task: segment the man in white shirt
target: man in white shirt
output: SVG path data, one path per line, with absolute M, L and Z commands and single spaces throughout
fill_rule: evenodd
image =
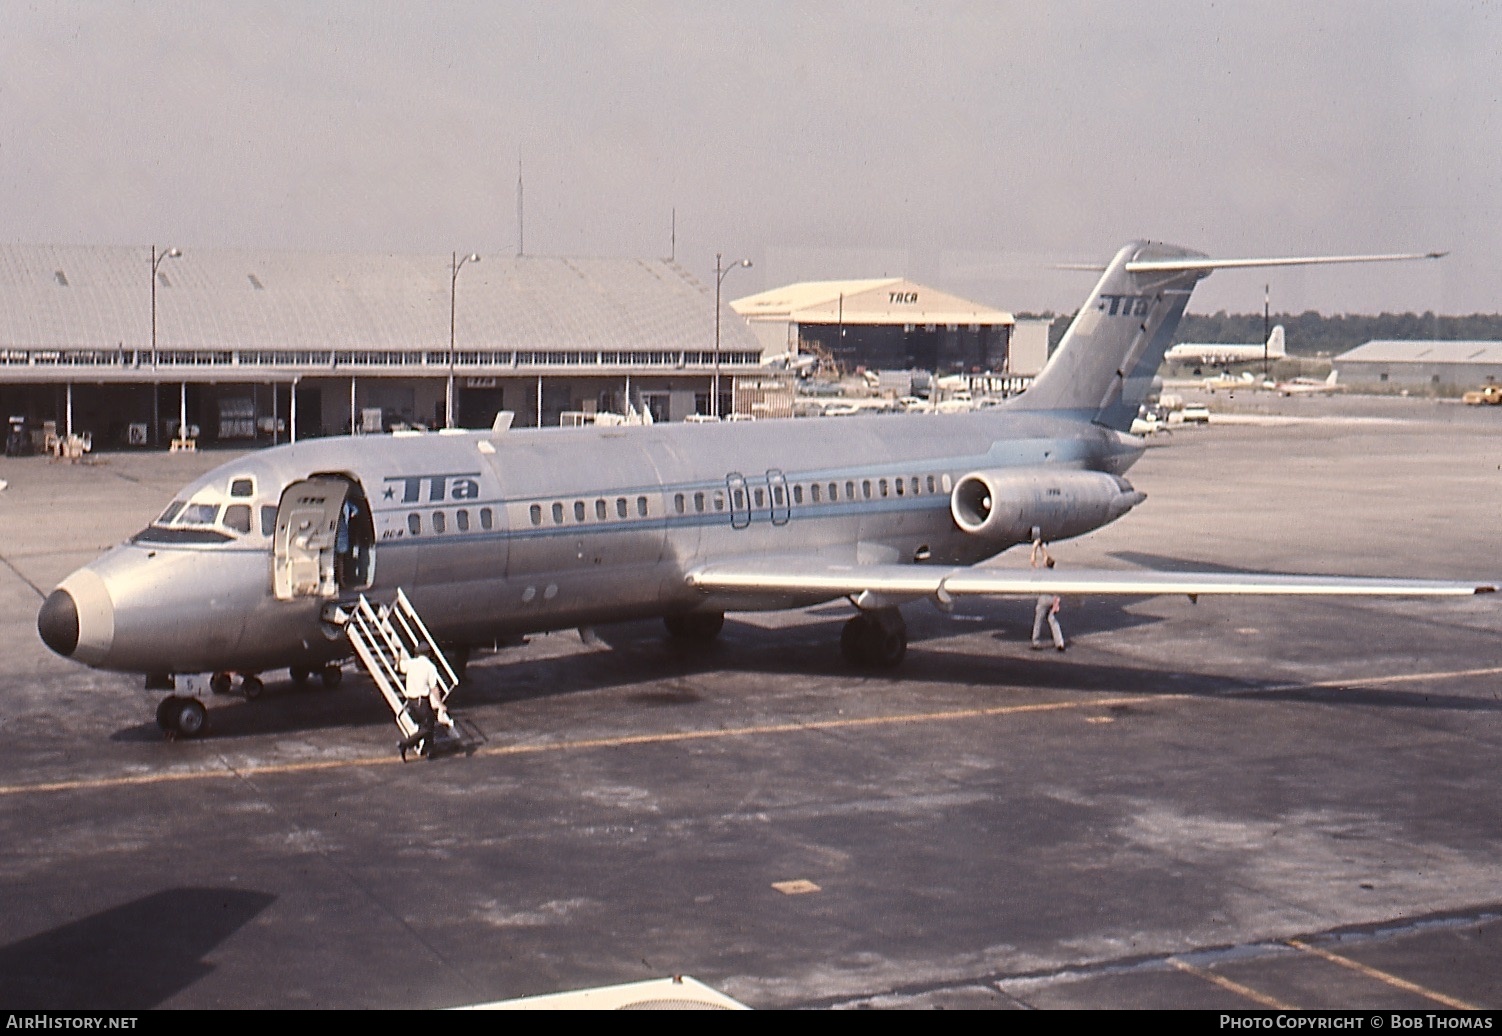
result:
M 430 650 L 426 644 L 419 644 L 415 655 L 404 655 L 398 667 L 405 677 L 404 692 L 409 713 L 418 724 L 418 731 L 398 744 L 404 762 L 408 749 L 417 748 L 420 755 L 428 756 L 431 752 L 436 723 L 441 723 L 452 731 L 454 724 L 445 707 L 438 670 L 429 656 Z

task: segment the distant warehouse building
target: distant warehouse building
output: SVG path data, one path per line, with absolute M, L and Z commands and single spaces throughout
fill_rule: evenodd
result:
M 675 264 L 660 260 L 482 256 L 474 262 L 447 255 L 342 254 L 216 250 L 154 252 L 147 248 L 0 245 L 0 414 L 93 433 L 97 442 L 165 443 L 184 423 L 204 440 L 272 440 L 405 425 L 444 426 L 452 383 L 455 425 L 488 428 L 500 410 L 514 411 L 517 426 L 551 425 L 599 411 L 649 410 L 658 421 L 712 412 L 711 386 L 719 381 L 722 414 L 734 409 L 736 379 L 761 375 L 761 350 L 745 323 L 722 311 L 717 356 L 715 294 Z
M 1502 342 L 1475 341 L 1373 340 L 1333 358 L 1332 365 L 1340 383 L 1358 387 L 1391 387 L 1407 391 L 1444 395 L 1454 395 L 1492 380 L 1502 383 Z
M 1006 370 L 1014 317 L 1007 313 L 900 278 L 799 282 L 732 301 L 731 308 L 747 321 L 766 355 L 809 354 L 831 360 L 847 373 L 857 368 L 900 370 L 917 369 L 941 373 Z

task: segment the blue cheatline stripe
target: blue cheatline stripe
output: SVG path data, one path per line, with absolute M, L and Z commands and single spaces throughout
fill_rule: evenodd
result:
M 376 540 L 375 547 L 384 548 L 403 546 L 429 545 L 439 542 L 466 544 L 491 540 L 521 542 L 531 539 L 665 531 L 695 527 L 706 528 L 731 527 L 731 511 L 675 516 L 662 518 L 610 520 L 519 528 L 504 530 L 411 534 L 403 527 L 401 536 Z M 789 521 L 776 523 L 775 527 L 781 528 L 800 520 L 853 517 L 863 515 L 948 510 L 949 497 L 937 493 L 930 496 L 893 498 L 836 505 L 792 505 Z M 766 508 L 752 514 L 751 526 L 774 525 Z M 736 530 L 744 530 L 748 526 L 736 525 Z

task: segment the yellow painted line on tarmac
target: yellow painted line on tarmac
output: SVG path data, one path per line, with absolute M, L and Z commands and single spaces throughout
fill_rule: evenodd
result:
M 1301 951 L 1312 954 L 1393 987 L 1422 997 L 1456 1010 L 1479 1010 L 1478 1005 L 1459 1000 L 1341 955 L 1296 939 L 1288 939 L 1287 944 Z
M 1249 695 L 1299 689 L 1318 688 L 1362 687 L 1431 681 L 1441 679 L 1454 679 L 1479 676 L 1493 676 L 1502 674 L 1502 666 L 1458 670 L 1439 670 L 1417 673 L 1370 677 L 1348 678 L 1339 678 L 1317 681 L 1300 681 L 1247 689 L 1235 693 Z
M 239 767 L 227 764 L 222 769 L 165 771 L 104 778 L 88 778 L 31 784 L 0 785 L 0 796 L 34 793 L 105 789 L 166 784 L 177 782 L 249 777 L 270 774 L 282 774 L 335 769 L 357 766 L 384 765 L 393 762 L 401 763 L 399 759 L 383 756 L 375 757 L 312 761 L 261 766 Z
M 1174 698 L 1179 695 L 1134 695 L 1117 698 L 1031 704 L 867 717 L 855 717 L 699 731 L 635 735 L 537 745 L 519 745 L 482 749 L 475 755 L 496 756 L 643 744 L 652 744 L 731 737 L 761 736 L 849 728 L 944 722 L 1036 713 L 1110 707 Z
M 1174 693 L 1133 695 L 1114 698 L 1002 706 L 868 717 L 843 717 L 835 719 L 721 729 L 646 734 L 532 744 L 485 747 L 471 753 L 476 757 L 499 757 L 740 737 L 768 736 L 815 731 L 923 723 L 940 723 L 1058 711 L 1083 710 L 1193 697 Z M 376 756 L 294 762 L 242 767 L 226 762 L 223 768 L 164 771 L 119 776 L 0 786 L 0 796 L 158 785 L 176 782 L 282 775 L 356 767 L 401 764 L 397 756 Z M 1439 670 L 1421 673 L 1294 682 L 1236 691 L 1233 696 L 1244 696 L 1298 689 L 1372 686 L 1502 674 L 1502 666 L 1456 670 Z
M 1176 958 L 1169 958 L 1169 963 L 1179 970 L 1232 992 L 1268 1009 L 1290 1011 L 1299 1010 L 1296 1006 L 1288 1004 L 1252 988 Z
M 1179 695 L 1136 695 L 1120 697 L 862 717 L 851 717 L 706 730 L 680 731 L 480 748 L 471 757 L 503 757 L 730 738 L 770 736 L 828 730 L 927 723 L 941 723 L 1039 713 L 1104 708 L 1175 698 Z M 225 761 L 223 768 L 168 771 L 30 784 L 0 785 L 0 796 L 73 791 L 90 791 L 191 781 L 272 776 L 357 767 L 403 765 L 395 755 L 241 766 Z

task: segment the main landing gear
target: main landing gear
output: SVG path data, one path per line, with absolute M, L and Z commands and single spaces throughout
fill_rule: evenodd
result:
M 705 644 L 712 642 L 721 631 L 724 623 L 724 614 L 720 612 L 693 612 L 665 616 L 663 621 L 668 632 L 673 639 L 690 643 Z
M 239 690 L 247 700 L 255 700 L 261 696 L 264 691 L 264 684 L 257 674 L 251 673 L 242 675 L 239 685 Z M 226 672 L 217 672 L 209 680 L 210 690 L 216 695 L 223 695 L 231 693 L 234 688 L 234 679 L 233 674 Z
M 888 670 L 897 667 L 905 658 L 907 647 L 907 631 L 902 615 L 896 607 L 861 610 L 845 624 L 841 638 L 841 649 L 846 662 L 855 668 L 866 670 Z M 663 622 L 670 636 L 675 640 L 687 643 L 706 644 L 714 640 L 723 627 L 724 615 L 719 612 L 706 613 L 690 612 L 665 616 Z
M 889 670 L 899 665 L 905 657 L 907 646 L 907 634 L 904 620 L 896 607 L 859 612 L 845 624 L 841 638 L 841 650 L 846 662 L 857 669 L 874 670 Z
M 321 686 L 325 689 L 333 689 L 341 684 L 343 677 L 343 669 L 337 664 L 331 663 L 316 670 Z M 294 666 L 289 669 L 289 674 L 294 685 L 300 689 L 306 688 L 314 672 L 311 668 L 298 666 Z

